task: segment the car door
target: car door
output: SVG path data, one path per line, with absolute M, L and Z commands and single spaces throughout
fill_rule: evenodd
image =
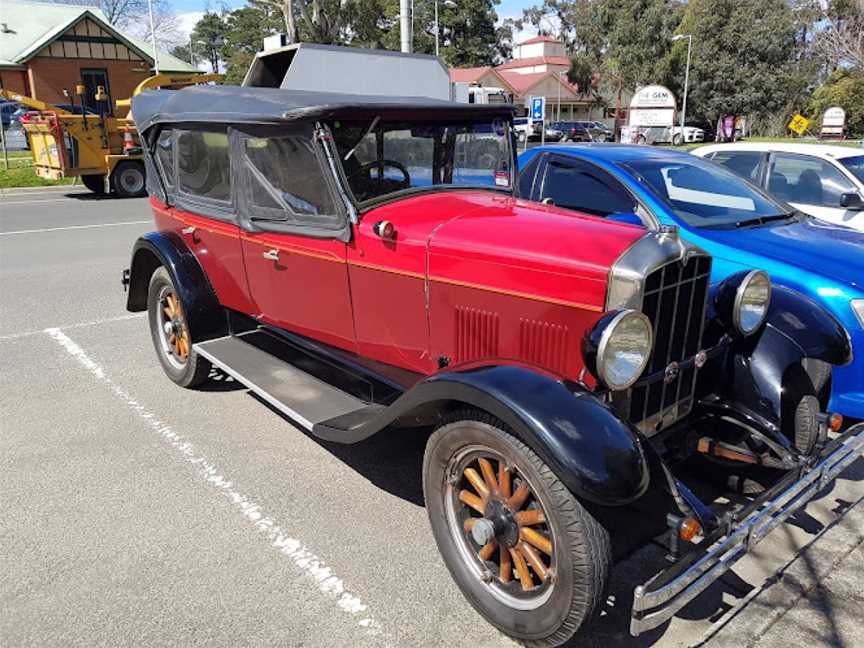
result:
M 331 174 L 309 123 L 290 127 L 248 127 L 231 129 L 231 150 L 238 169 L 238 202 L 241 214 L 243 258 L 256 316 L 265 323 L 345 349 L 354 351 L 355 340 L 346 255 L 346 235 L 349 225 L 334 191 Z
M 770 157 L 767 180 L 767 188 L 770 193 L 800 210 L 822 220 L 851 227 L 864 228 L 864 215 L 860 212 L 848 210 L 841 206 L 840 201 L 842 194 L 856 191 L 854 185 L 829 161 L 810 155 L 780 152 L 774 152 Z
M 635 215 L 639 209 L 638 202 L 623 185 L 601 169 L 584 161 L 558 155 L 547 155 L 533 182 L 533 199 L 542 202 L 601 217 L 620 215 L 621 219 L 630 222 L 643 222 L 640 217 L 628 219 L 627 215 Z

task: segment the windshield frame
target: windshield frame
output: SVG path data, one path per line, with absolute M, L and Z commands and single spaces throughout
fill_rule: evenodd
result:
M 497 117 L 493 118 L 504 122 L 505 131 L 502 137 L 509 149 L 509 183 L 507 187 L 485 184 L 431 184 L 427 186 L 409 187 L 363 200 L 357 198 L 346 175 L 342 158 L 333 135 L 330 121 L 321 124 L 326 134 L 326 143 L 332 154 L 335 170 L 342 194 L 350 201 L 352 207 L 356 212 L 358 221 L 367 212 L 377 207 L 417 195 L 454 191 L 489 191 L 514 197 L 517 189 L 518 168 L 517 149 L 512 117 L 507 118 Z M 418 124 L 428 125 L 433 123 L 452 124 L 455 120 L 450 118 L 416 120 Z M 464 119 L 465 124 L 491 123 L 492 118 Z M 382 115 L 374 118 L 369 123 L 377 119 L 382 126 L 393 122 Z M 410 123 L 412 120 L 400 119 L 399 123 Z
M 842 168 L 845 173 L 852 178 L 854 182 L 858 185 L 858 190 L 860 194 L 864 185 L 864 151 L 861 155 L 849 156 L 835 158 L 835 160 Z M 854 171 L 846 162 L 854 161 L 860 165 L 859 171 Z
M 782 217 L 787 218 L 797 217 L 801 212 L 783 201 L 767 193 L 764 189 L 709 159 L 688 155 L 683 158 L 673 157 L 649 157 L 615 161 L 615 165 L 639 184 L 641 190 L 649 193 L 675 221 L 687 228 L 699 230 L 724 230 L 761 225 L 766 222 L 777 221 Z M 776 206 L 778 211 L 772 214 L 755 215 L 750 218 L 737 220 L 729 220 L 712 224 L 701 224 L 692 220 L 687 213 L 679 209 L 668 199 L 663 197 L 632 163 L 653 162 L 661 165 L 688 164 L 704 170 L 703 164 L 725 179 L 741 183 L 763 200 Z

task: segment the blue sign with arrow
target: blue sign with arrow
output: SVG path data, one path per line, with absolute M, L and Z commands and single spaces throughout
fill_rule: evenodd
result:
M 545 97 L 532 97 L 531 108 L 532 120 L 539 121 L 543 121 L 545 114 Z

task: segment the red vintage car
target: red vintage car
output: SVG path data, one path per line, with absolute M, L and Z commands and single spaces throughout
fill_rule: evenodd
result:
M 569 639 L 602 601 L 611 563 L 638 534 L 642 542 L 665 530 L 674 565 L 635 590 L 631 631 L 635 634 L 660 625 L 722 573 L 733 561 L 864 450 L 861 427 L 838 435 L 843 419 L 826 412 L 824 396 L 813 389 L 812 373 L 850 360 L 849 338 L 830 315 L 788 290 L 772 290 L 764 272 L 745 272 L 709 287 L 710 257 L 681 240 L 674 229 L 655 231 L 515 199 L 512 107 L 301 92 L 266 88 L 197 87 L 176 91 L 147 91 L 133 99 L 132 111 L 143 138 L 156 231 L 138 239 L 125 277 L 130 311 L 147 310 L 157 357 L 172 381 L 190 388 L 206 381 L 213 365 L 235 378 L 315 436 L 355 444 L 391 425 L 416 435 L 432 428 L 422 470 L 431 528 L 446 564 L 470 603 L 496 627 L 531 646 L 559 645 Z M 746 496 L 727 494 L 731 475 L 748 484 Z M 722 494 L 735 503 L 722 510 L 711 504 Z

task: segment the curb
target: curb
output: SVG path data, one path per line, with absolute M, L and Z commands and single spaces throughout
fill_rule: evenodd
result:
M 691 648 L 709 646 L 718 648 L 752 646 L 804 597 L 813 590 L 834 571 L 837 566 L 864 542 L 864 496 L 849 505 L 844 514 L 831 522 L 785 565 L 776 574 L 754 589 L 712 625 L 710 629 L 696 641 L 690 644 Z M 734 620 L 734 626 L 727 627 Z

